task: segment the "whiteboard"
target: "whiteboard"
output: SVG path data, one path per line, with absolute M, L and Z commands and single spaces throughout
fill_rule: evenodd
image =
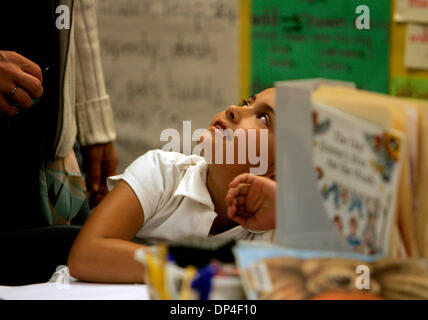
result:
M 182 133 L 183 121 L 191 120 L 192 132 L 200 128 L 206 128 L 213 116 L 230 105 L 239 102 L 239 19 L 238 0 L 103 0 L 97 2 L 97 10 L 102 62 L 107 89 L 111 99 L 118 136 L 115 146 L 119 156 L 118 172 L 122 172 L 131 162 L 149 150 L 163 147 L 167 142 L 159 140 L 162 130 L 172 128 Z

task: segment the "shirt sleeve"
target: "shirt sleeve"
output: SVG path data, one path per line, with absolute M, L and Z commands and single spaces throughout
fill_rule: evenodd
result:
M 164 198 L 171 195 L 175 187 L 175 178 L 177 174 L 172 161 L 165 152 L 158 150 L 154 150 L 148 152 L 136 160 L 127 168 L 123 174 L 111 177 L 109 177 L 107 183 L 110 192 L 119 180 L 123 180 L 132 188 L 138 199 L 144 212 L 144 223 L 153 218 L 162 205 Z
M 78 136 L 80 144 L 83 146 L 110 142 L 116 139 L 116 134 L 113 115 L 109 97 L 106 91 L 100 53 L 100 45 L 98 35 L 96 12 L 94 0 L 79 0 L 75 2 L 74 12 L 75 26 L 75 32 L 74 36 L 75 40 L 76 66 L 76 121 L 78 129 Z

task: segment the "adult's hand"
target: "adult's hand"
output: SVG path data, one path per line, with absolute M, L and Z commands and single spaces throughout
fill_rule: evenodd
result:
M 18 109 L 7 101 L 6 96 L 17 102 L 22 108 L 30 108 L 32 105 L 32 98 L 37 99 L 41 97 L 43 93 L 42 80 L 42 72 L 39 66 L 33 62 L 19 54 L 11 51 L 4 51 L 0 50 L 0 114 L 5 114 L 11 116 L 18 114 Z
M 88 193 L 89 203 L 91 208 L 97 206 L 100 201 L 107 195 L 108 191 L 106 182 L 108 177 L 116 174 L 116 170 L 118 159 L 113 143 L 112 142 L 104 144 L 99 144 L 88 146 L 82 148 L 83 166 L 86 177 L 86 181 Z

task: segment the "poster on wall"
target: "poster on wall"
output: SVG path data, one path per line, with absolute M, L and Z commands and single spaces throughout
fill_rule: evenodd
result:
M 394 15 L 394 20 L 398 22 L 413 22 L 428 23 L 428 0 L 396 0 L 396 7 Z
M 424 70 L 428 70 L 428 25 L 414 24 L 409 24 L 407 28 L 406 42 L 405 55 L 405 66 L 408 68 L 419 69 Z
M 418 50 L 426 50 L 426 42 L 428 35 L 425 28 L 417 28 L 422 24 L 415 24 L 401 23 L 394 21 L 391 24 L 391 38 L 395 40 L 390 43 L 390 88 L 389 93 L 392 95 L 421 99 L 428 99 L 428 69 L 423 69 L 424 63 L 426 57 L 421 56 L 422 52 Z M 411 36 L 412 41 L 408 41 Z
M 311 78 L 324 78 L 350 81 L 355 82 L 358 88 L 386 93 L 388 88 L 389 38 L 390 6 L 390 0 L 371 0 L 365 1 L 369 20 L 363 21 L 369 24 L 368 29 L 360 29 L 356 26 L 358 18 L 362 19 L 361 14 L 355 13 L 361 2 L 356 0 L 342 1 L 325 0 L 321 1 L 308 1 L 290 0 L 285 2 L 280 0 L 265 1 L 261 0 L 253 0 L 251 10 L 251 29 L 250 33 L 251 41 L 251 92 L 258 92 L 267 87 L 273 86 L 274 81 Z

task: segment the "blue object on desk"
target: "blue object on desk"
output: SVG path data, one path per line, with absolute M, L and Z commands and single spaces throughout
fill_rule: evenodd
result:
M 217 268 L 216 267 L 212 265 L 208 265 L 208 266 L 198 270 L 198 274 L 192 282 L 191 287 L 199 292 L 200 296 L 199 299 L 202 300 L 208 300 L 210 292 L 211 292 L 212 285 L 212 281 L 217 272 Z

